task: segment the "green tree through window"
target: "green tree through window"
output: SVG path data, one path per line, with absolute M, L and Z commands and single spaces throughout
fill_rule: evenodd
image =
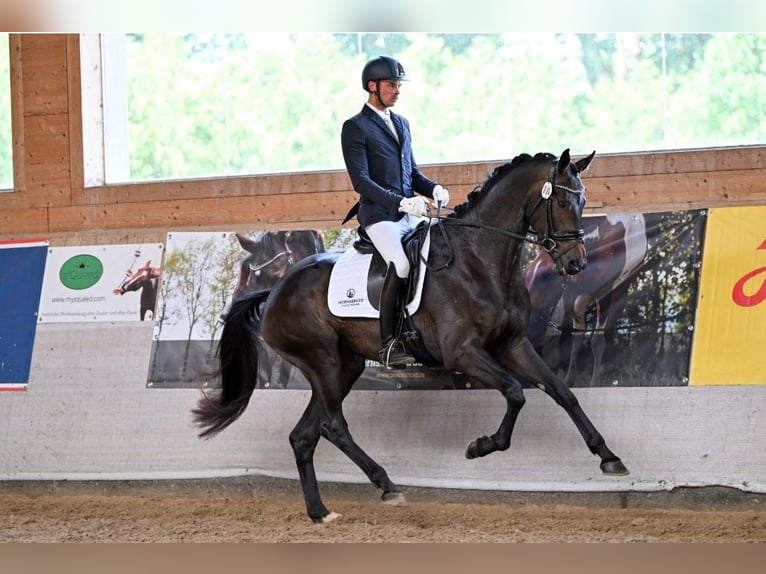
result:
M 357 112 L 365 99 L 359 75 L 366 59 L 385 53 L 402 60 L 410 78 L 395 109 L 411 120 L 419 164 L 505 160 L 523 152 L 549 151 L 555 153 L 568 146 L 575 153 L 619 153 L 652 150 L 762 144 L 766 142 L 766 34 L 435 34 L 431 33 L 369 34 L 298 33 L 294 34 L 136 34 L 126 36 L 127 130 L 130 180 L 166 179 L 339 169 L 343 167 L 339 138 L 342 121 Z

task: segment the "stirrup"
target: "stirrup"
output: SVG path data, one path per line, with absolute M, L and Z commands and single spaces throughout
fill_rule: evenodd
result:
M 406 352 L 401 344 L 398 340 L 393 339 L 390 343 L 382 348 L 379 354 L 379 362 L 387 369 L 391 370 L 404 368 L 415 363 L 416 361 L 415 357 Z

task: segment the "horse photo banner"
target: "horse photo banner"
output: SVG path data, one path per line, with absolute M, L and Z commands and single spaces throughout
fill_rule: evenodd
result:
M 139 321 L 153 318 L 164 246 L 160 244 L 118 245 L 53 247 L 49 249 L 40 304 L 39 323 L 57 323 Z
M 700 267 L 706 222 L 706 211 L 688 211 L 584 217 L 583 221 L 588 264 L 578 275 L 561 276 L 552 268 L 550 256 L 538 248 L 528 249 L 529 262 L 524 268 L 532 305 L 528 335 L 548 365 L 574 387 L 661 386 L 682 386 L 688 384 L 690 356 L 694 330 Z
M 36 331 L 38 309 L 48 247 L 48 240 L 0 241 L 0 391 L 26 390 L 29 378 L 33 348 Z
M 216 352 L 223 316 L 234 295 L 271 287 L 291 265 L 310 254 L 324 251 L 323 235 L 313 230 L 292 231 L 258 231 L 250 233 L 216 232 L 169 232 L 166 243 L 167 252 L 155 326 L 147 383 L 150 388 L 210 387 L 216 384 Z M 268 349 L 261 363 L 257 384 L 263 388 L 283 388 L 291 377 L 303 377 Z
M 766 206 L 720 208 L 710 209 L 703 260 L 698 315 L 691 370 L 691 385 L 721 385 L 766 384 L 766 374 L 760 354 L 766 347 Z
M 589 266 L 576 276 L 561 276 L 553 269 L 550 256 L 528 243 L 523 249 L 524 267 L 533 307 L 528 334 L 548 364 L 573 386 L 680 386 L 688 384 L 699 274 L 706 217 L 704 210 L 589 217 L 583 219 Z M 342 252 L 356 239 L 356 230 L 255 231 L 248 234 L 225 232 L 169 232 L 147 384 L 150 388 L 216 387 L 217 346 L 226 310 L 233 296 L 272 287 L 288 268 L 306 256 L 323 251 Z M 437 390 L 473 388 L 472 382 L 458 372 L 416 365 L 400 371 L 388 371 L 371 359 L 354 388 L 362 390 Z M 304 376 L 266 346 L 260 356 L 257 388 L 282 389 L 309 389 Z

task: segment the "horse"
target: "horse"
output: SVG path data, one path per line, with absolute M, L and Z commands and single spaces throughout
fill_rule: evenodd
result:
M 478 387 L 497 389 L 506 400 L 506 411 L 495 433 L 470 441 L 464 454 L 469 460 L 509 449 L 516 419 L 525 403 L 524 382 L 539 387 L 567 412 L 590 451 L 600 458 L 600 468 L 606 475 L 625 475 L 629 471 L 588 418 L 573 392 L 542 360 L 525 334 L 531 305 L 522 274 L 522 243 L 532 241 L 544 246 L 560 273 L 576 274 L 587 266 L 581 223 L 586 191 L 580 175 L 589 165 L 596 153 L 573 162 L 568 148 L 558 157 L 550 153 L 522 154 L 495 169 L 481 185 L 468 194 L 466 201 L 442 218 L 438 210 L 430 230 L 430 249 L 420 308 L 409 319 L 420 334 L 420 345 L 411 349 L 422 364 L 437 365 L 465 374 Z M 382 492 L 383 503 L 405 506 L 406 500 L 384 469 L 352 439 L 341 404 L 365 368 L 365 359 L 377 360 L 380 338 L 377 319 L 339 318 L 328 311 L 328 287 L 331 271 L 340 254 L 326 253 L 311 256 L 293 265 L 271 290 L 253 292 L 234 301 L 226 318 L 218 347 L 221 387 L 209 394 L 203 393 L 192 413 L 201 438 L 211 438 L 241 416 L 253 393 L 258 363 L 259 337 L 303 372 L 312 389 L 308 405 L 289 436 L 309 518 L 316 523 L 330 522 L 340 515 L 327 509 L 321 498 L 314 466 L 314 451 L 323 437 L 349 457 Z
M 308 256 L 326 251 L 321 233 L 315 230 L 301 230 L 273 231 L 260 231 L 253 236 L 234 233 L 240 245 L 248 253 L 240 262 L 239 278 L 232 294 L 232 300 L 251 292 L 271 288 L 284 274 L 290 266 Z M 288 384 L 293 367 L 290 363 L 280 358 L 272 350 L 266 348 L 261 356 L 262 369 L 259 370 L 259 386 L 286 388 Z M 273 381 L 272 372 L 273 367 L 278 367 L 278 374 Z
M 158 282 L 161 272 L 161 267 L 151 267 L 151 260 L 147 260 L 146 264 L 135 271 L 129 270 L 126 271 L 126 279 L 121 283 L 119 287 L 113 290 L 114 294 L 123 295 L 127 292 L 132 292 L 141 290 L 140 303 L 140 320 L 144 321 L 147 313 L 151 312 L 153 317 L 155 312 L 155 308 L 158 288 Z
M 526 266 L 525 283 L 530 294 L 532 312 L 527 333 L 533 344 L 552 368 L 557 369 L 569 386 L 576 385 L 576 367 L 585 339 L 589 339 L 593 361 L 589 386 L 599 386 L 603 372 L 608 334 L 614 330 L 625 306 L 630 282 L 645 258 L 648 248 L 645 219 L 642 213 L 630 215 L 611 215 L 595 218 L 595 224 L 586 227 L 584 239 L 588 257 L 588 269 L 577 275 L 563 276 L 557 272 L 544 250 L 538 250 L 536 257 Z
M 253 291 L 264 289 L 270 289 L 278 279 L 282 277 L 288 268 L 305 257 L 325 251 L 323 236 L 316 230 L 289 230 L 287 231 L 261 231 L 252 237 L 239 233 L 234 234 L 242 248 L 250 254 L 241 259 L 239 278 L 232 296 L 233 299 Z

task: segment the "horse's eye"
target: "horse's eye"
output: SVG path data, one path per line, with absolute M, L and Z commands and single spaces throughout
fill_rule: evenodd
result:
M 563 209 L 565 209 L 566 208 L 568 204 L 567 202 L 563 200 L 559 200 L 558 202 L 558 206 Z

